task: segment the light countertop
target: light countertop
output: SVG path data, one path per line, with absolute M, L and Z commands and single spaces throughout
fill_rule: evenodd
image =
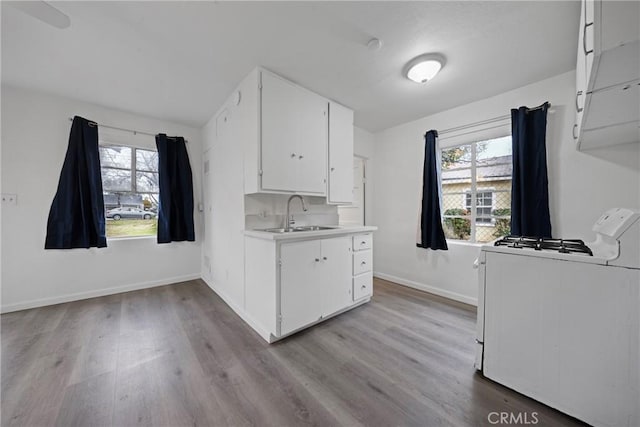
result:
M 320 238 L 328 236 L 334 236 L 350 234 L 368 233 L 379 229 L 375 226 L 339 226 L 339 227 L 327 230 L 304 231 L 296 232 L 278 233 L 256 230 L 245 230 L 244 235 L 250 237 L 268 240 L 290 240 L 314 238 Z

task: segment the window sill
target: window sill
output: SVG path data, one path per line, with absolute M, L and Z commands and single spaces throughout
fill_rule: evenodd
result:
M 138 240 L 152 240 L 150 239 L 156 240 L 158 236 L 154 235 L 148 235 L 146 236 L 131 236 L 111 237 L 107 237 L 107 242 L 117 242 L 121 241 Z

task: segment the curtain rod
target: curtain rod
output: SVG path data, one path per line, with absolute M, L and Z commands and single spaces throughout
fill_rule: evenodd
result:
M 505 115 L 489 119 L 472 123 L 451 128 L 440 131 L 438 131 L 438 136 L 445 134 L 459 131 L 483 125 L 503 121 L 511 118 L 510 114 Z M 528 109 L 528 111 L 532 111 L 544 108 L 545 107 L 551 107 L 551 105 L 548 101 L 542 104 L 542 105 Z
M 134 135 L 141 134 L 155 137 L 156 135 L 154 134 L 142 131 L 135 130 L 123 128 L 112 126 L 101 124 L 98 123 L 93 121 L 89 121 L 89 125 L 103 127 L 118 130 L 126 132 L 130 132 L 134 134 Z M 174 137 L 167 137 L 167 139 L 176 140 L 176 138 Z M 73 117 L 69 117 L 69 121 L 73 121 Z M 185 144 L 189 141 L 185 139 Z

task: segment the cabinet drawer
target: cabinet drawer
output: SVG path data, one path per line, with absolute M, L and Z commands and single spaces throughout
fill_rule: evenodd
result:
M 372 270 L 372 252 L 373 251 L 369 250 L 364 251 L 354 252 L 353 257 L 353 276 L 358 275 Z
M 356 251 L 371 249 L 372 245 L 372 234 L 364 234 L 362 235 L 357 235 L 353 236 L 353 250 Z
M 362 298 L 368 297 L 372 295 L 373 288 L 372 281 L 372 272 L 369 272 L 353 277 L 353 300 L 356 301 Z

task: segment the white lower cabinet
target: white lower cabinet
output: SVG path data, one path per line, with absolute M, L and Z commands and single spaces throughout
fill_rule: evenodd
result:
M 372 294 L 371 235 L 351 232 L 334 236 L 313 237 L 294 239 L 271 239 L 246 236 L 245 241 L 245 286 L 243 319 L 267 341 L 272 342 L 324 319 L 367 302 Z M 354 250 L 355 241 L 359 247 L 364 238 L 367 250 Z M 365 263 L 354 272 L 354 262 Z
M 321 299 L 324 316 L 334 313 L 347 307 L 352 303 L 351 262 L 351 239 L 346 236 L 344 237 L 320 240 L 322 256 L 321 264 L 321 280 L 320 287 L 322 295 Z
M 287 334 L 343 309 L 352 303 L 351 290 L 351 238 L 345 237 L 287 243 L 281 244 L 280 255 L 280 335 Z
M 321 318 L 322 308 L 320 301 L 322 296 L 321 283 L 322 267 L 320 261 L 321 254 L 319 241 L 306 241 L 286 244 L 281 245 L 280 263 L 281 267 L 280 284 L 280 328 L 281 334 L 286 334 Z

